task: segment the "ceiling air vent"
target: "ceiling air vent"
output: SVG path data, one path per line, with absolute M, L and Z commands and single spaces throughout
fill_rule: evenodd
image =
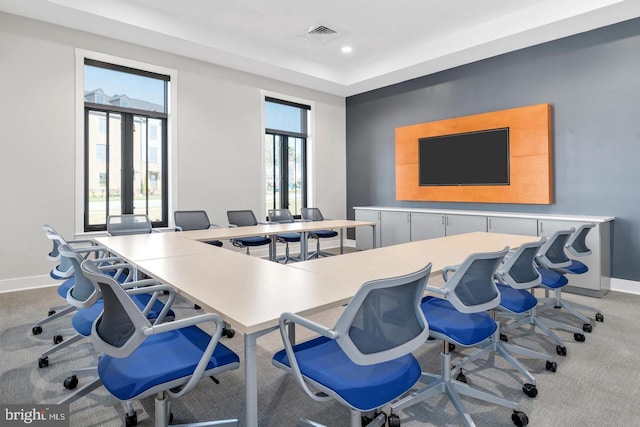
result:
M 322 42 L 326 42 L 341 35 L 340 32 L 327 26 L 323 25 L 313 25 L 304 35 L 304 37 L 310 40 Z

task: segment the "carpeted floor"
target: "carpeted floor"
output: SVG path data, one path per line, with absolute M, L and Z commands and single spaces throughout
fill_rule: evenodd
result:
M 530 399 L 521 390 L 522 380 L 518 374 L 498 356 L 472 363 L 466 373 L 469 384 L 498 394 L 508 399 L 517 401 L 534 426 L 624 426 L 637 425 L 640 418 L 640 373 L 636 364 L 640 353 L 640 325 L 637 314 L 640 306 L 640 296 L 611 292 L 600 300 L 566 294 L 568 298 L 599 307 L 604 315 L 604 323 L 594 323 L 593 331 L 583 343 L 575 342 L 571 333 L 558 332 L 566 341 L 567 357 L 555 356 L 555 345 L 542 338 L 531 338 L 522 334 L 509 335 L 509 340 L 553 355 L 558 364 L 557 373 L 548 372 L 540 360 L 521 359 L 536 377 L 539 396 Z M 70 327 L 70 317 L 62 318 L 44 325 L 42 335 L 33 335 L 30 330 L 34 322 L 47 314 L 49 306 L 61 303 L 53 287 L 0 294 L 0 361 L 0 404 L 54 403 L 68 393 L 61 384 L 74 368 L 96 365 L 96 357 L 88 339 L 50 356 L 50 365 L 45 368 L 37 368 L 37 360 L 41 352 L 51 347 L 53 334 L 60 329 Z M 295 426 L 299 417 L 306 417 L 333 427 L 348 426 L 348 412 L 341 404 L 315 402 L 306 396 L 292 379 L 271 365 L 270 356 L 282 346 L 279 334 L 275 332 L 258 339 L 259 418 L 261 426 Z M 244 373 L 242 368 L 219 376 L 220 385 L 204 379 L 192 393 L 172 403 L 175 423 L 234 417 L 244 420 Z M 123 426 L 124 407 L 102 388 L 70 405 L 71 426 Z M 460 424 L 453 407 L 446 398 L 439 396 L 403 411 L 401 419 L 403 426 L 454 426 Z M 463 399 L 478 426 L 511 426 L 511 410 L 468 399 Z M 416 353 L 425 372 L 439 372 L 441 342 L 428 343 Z M 153 425 L 153 397 L 135 403 L 140 427 Z M 224 338 L 224 343 L 236 351 L 242 361 L 243 337 L 238 333 L 233 339 Z M 337 309 L 315 317 L 320 323 L 331 326 L 341 310 Z M 577 324 L 574 320 L 554 310 L 555 317 Z M 187 308 L 179 310 L 179 316 L 186 316 L 196 311 Z M 298 332 L 298 340 L 304 339 L 305 333 Z M 181 302 L 182 307 L 189 307 L 189 303 Z M 86 383 L 86 378 L 80 378 L 80 384 Z

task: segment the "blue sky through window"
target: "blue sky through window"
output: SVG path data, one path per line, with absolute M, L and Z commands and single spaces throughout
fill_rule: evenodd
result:
M 108 96 L 121 95 L 125 95 L 128 97 L 164 106 L 166 112 L 165 99 L 164 95 L 165 91 L 164 81 L 156 79 L 118 71 L 111 70 L 103 68 L 85 65 L 84 79 L 84 87 L 85 91 L 89 91 L 100 89 Z

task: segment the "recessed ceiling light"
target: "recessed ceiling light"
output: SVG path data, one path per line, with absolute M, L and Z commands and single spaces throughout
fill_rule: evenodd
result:
M 347 53 L 351 53 L 352 51 L 352 47 L 350 46 L 344 46 L 341 48 L 341 52 L 346 54 Z

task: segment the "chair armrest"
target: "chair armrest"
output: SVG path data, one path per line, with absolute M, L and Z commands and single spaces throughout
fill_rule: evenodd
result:
M 275 224 L 273 223 L 261 221 L 257 221 L 257 224 L 260 225 L 266 225 Z
M 138 281 L 129 282 L 122 285 L 126 290 L 129 295 L 146 294 L 151 294 L 151 297 L 149 301 L 142 312 L 146 318 L 148 314 L 160 295 L 164 295 L 165 291 L 169 291 L 169 296 L 164 304 L 164 306 L 154 323 L 154 327 L 156 325 L 163 324 L 164 320 L 172 305 L 175 299 L 175 289 L 169 285 L 162 284 L 152 279 L 147 279 Z
M 332 399 L 323 392 L 318 392 L 314 393 L 308 386 L 304 378 L 301 373 L 299 366 L 288 335 L 287 328 L 290 324 L 295 324 L 300 325 L 310 330 L 328 338 L 333 339 L 337 338 L 338 334 L 333 330 L 325 327 L 315 322 L 292 313 L 285 312 L 281 314 L 279 324 L 280 333 L 284 344 L 285 349 L 289 362 L 291 372 L 299 385 L 309 397 L 317 401 L 326 401 Z
M 219 224 L 211 223 L 210 222 L 209 228 L 221 228 L 221 226 Z
M 230 228 L 238 228 L 238 226 L 234 224 L 227 224 L 227 227 Z
M 180 226 L 176 226 L 178 225 L 174 226 L 174 230 L 177 232 L 179 232 L 183 231 L 183 228 Z
M 450 292 L 448 289 L 444 288 L 437 287 L 429 285 L 426 285 L 424 290 L 442 295 L 446 297 Z
M 76 240 L 73 240 L 65 242 L 70 245 L 80 244 L 85 245 L 94 246 L 98 245 L 95 241 L 88 239 L 80 239 Z
M 460 267 L 458 266 L 445 266 L 442 270 L 442 274 L 445 281 L 449 280 L 449 278 L 448 276 L 450 272 L 454 272 Z

